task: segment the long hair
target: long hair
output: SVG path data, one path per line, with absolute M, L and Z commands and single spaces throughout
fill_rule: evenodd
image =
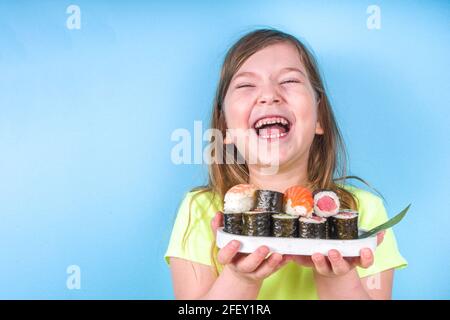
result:
M 314 90 L 318 103 L 318 119 L 324 132 L 320 135 L 316 134 L 310 148 L 308 163 L 308 180 L 313 189 L 329 189 L 334 191 L 338 194 L 342 208 L 357 209 L 357 199 L 348 191 L 342 187 L 346 179 L 347 157 L 344 142 L 334 116 L 315 58 L 302 42 L 293 36 L 274 29 L 259 29 L 245 35 L 236 42 L 227 52 L 221 70 L 220 78 L 213 103 L 213 107 L 210 127 L 221 131 L 223 137 L 225 137 L 227 129 L 223 107 L 223 102 L 233 76 L 247 59 L 255 53 L 268 46 L 279 43 L 288 43 L 295 46 Z M 223 198 L 227 190 L 237 184 L 249 182 L 249 172 L 247 164 L 236 161 L 231 163 L 220 161 L 214 161 L 209 167 L 208 185 L 192 189 L 197 192 L 191 200 L 191 204 L 195 197 L 205 192 L 212 192 L 213 196 Z M 214 150 L 222 149 L 222 155 L 227 153 L 226 147 L 217 140 L 211 141 Z M 212 250 L 212 260 L 217 270 L 219 266 L 215 258 L 217 249 L 213 243 Z M 188 235 L 185 231 L 183 239 L 184 246 Z M 234 146 L 233 154 L 237 154 L 236 146 Z M 188 223 L 190 225 L 190 213 Z M 186 230 L 190 229 L 188 224 Z

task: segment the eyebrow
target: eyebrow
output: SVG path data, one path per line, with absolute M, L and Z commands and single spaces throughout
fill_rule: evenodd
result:
M 282 73 L 284 71 L 288 72 L 293 71 L 301 73 L 304 77 L 306 77 L 305 73 L 300 69 L 295 67 L 288 67 L 281 69 Z
M 301 73 L 306 79 L 306 76 L 304 72 L 300 69 L 295 67 L 285 67 L 280 70 L 280 73 L 287 72 L 291 72 L 293 71 Z M 237 74 L 233 77 L 233 80 L 237 79 L 237 78 L 245 76 L 256 76 L 257 74 L 253 72 L 245 71 L 247 72 L 241 72 Z

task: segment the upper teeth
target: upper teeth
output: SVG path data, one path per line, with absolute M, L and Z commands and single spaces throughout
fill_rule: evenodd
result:
M 279 117 L 276 117 L 272 118 L 266 118 L 258 120 L 255 125 L 255 129 L 257 129 L 263 126 L 264 125 L 279 123 L 283 125 L 288 125 L 289 123 L 286 119 Z

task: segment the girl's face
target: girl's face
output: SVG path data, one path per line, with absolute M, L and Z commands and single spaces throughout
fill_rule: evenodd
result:
M 239 151 L 247 159 L 253 153 L 257 153 L 259 161 L 266 163 L 273 163 L 275 157 L 278 165 L 297 164 L 302 159 L 306 159 L 315 134 L 323 134 L 323 130 L 318 122 L 317 106 L 315 94 L 295 45 L 283 42 L 271 45 L 257 52 L 248 58 L 232 78 L 227 92 L 224 99 L 224 109 L 227 128 L 237 132 L 246 132 L 245 142 L 236 142 L 236 134 L 226 138 L 225 143 L 235 143 Z M 266 155 L 262 157 L 261 148 L 263 144 L 271 150 Z

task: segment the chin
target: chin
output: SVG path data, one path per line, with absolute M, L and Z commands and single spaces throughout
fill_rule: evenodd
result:
M 289 152 L 279 150 L 276 154 L 274 152 L 264 153 L 259 153 L 258 156 L 258 166 L 263 166 L 261 167 L 269 166 L 280 167 L 288 163 L 291 158 L 293 158 L 287 153 Z

